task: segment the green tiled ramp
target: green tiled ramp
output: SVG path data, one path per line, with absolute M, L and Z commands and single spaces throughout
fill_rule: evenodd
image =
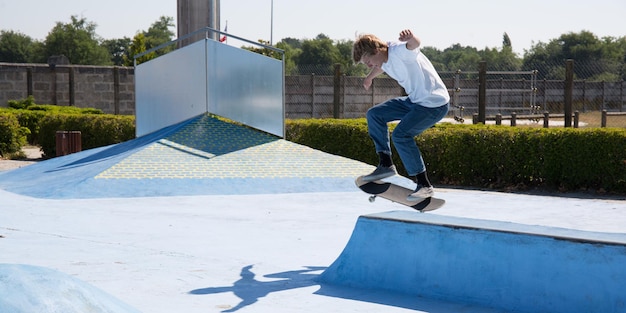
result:
M 97 175 L 95 179 L 153 179 L 166 178 L 170 179 L 233 178 L 324 178 L 355 177 L 372 170 L 371 166 L 349 159 L 329 154 L 297 144 L 245 127 L 224 122 L 208 116 L 203 116 L 172 135 L 151 144 Z

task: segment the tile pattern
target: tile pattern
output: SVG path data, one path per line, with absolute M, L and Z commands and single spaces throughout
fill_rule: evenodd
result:
M 96 179 L 173 179 L 266 178 L 323 178 L 356 177 L 372 170 L 371 166 L 342 157 L 326 153 L 284 140 L 268 134 L 242 126 L 225 122 L 207 115 L 205 115 L 188 124 L 176 133 L 148 145 L 96 176 Z

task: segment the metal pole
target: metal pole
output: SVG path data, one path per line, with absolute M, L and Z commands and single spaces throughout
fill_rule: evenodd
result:
M 271 0 L 271 21 L 270 38 L 270 45 L 273 45 L 273 25 L 274 7 L 274 2 L 275 1 Z
M 220 30 L 220 0 L 209 0 L 208 24 L 208 26 L 214 29 Z M 220 34 L 213 32 L 212 31 L 208 37 L 214 40 L 219 40 Z

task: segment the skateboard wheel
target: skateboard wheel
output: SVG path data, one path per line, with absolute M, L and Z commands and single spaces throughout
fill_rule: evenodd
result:
M 370 196 L 368 200 L 369 200 L 370 203 L 372 203 L 376 200 L 376 196 L 374 195 L 372 196 Z

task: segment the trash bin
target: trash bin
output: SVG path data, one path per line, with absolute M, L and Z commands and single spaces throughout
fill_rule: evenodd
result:
M 62 156 L 81 151 L 82 150 L 81 135 L 81 131 L 56 131 L 56 156 Z

